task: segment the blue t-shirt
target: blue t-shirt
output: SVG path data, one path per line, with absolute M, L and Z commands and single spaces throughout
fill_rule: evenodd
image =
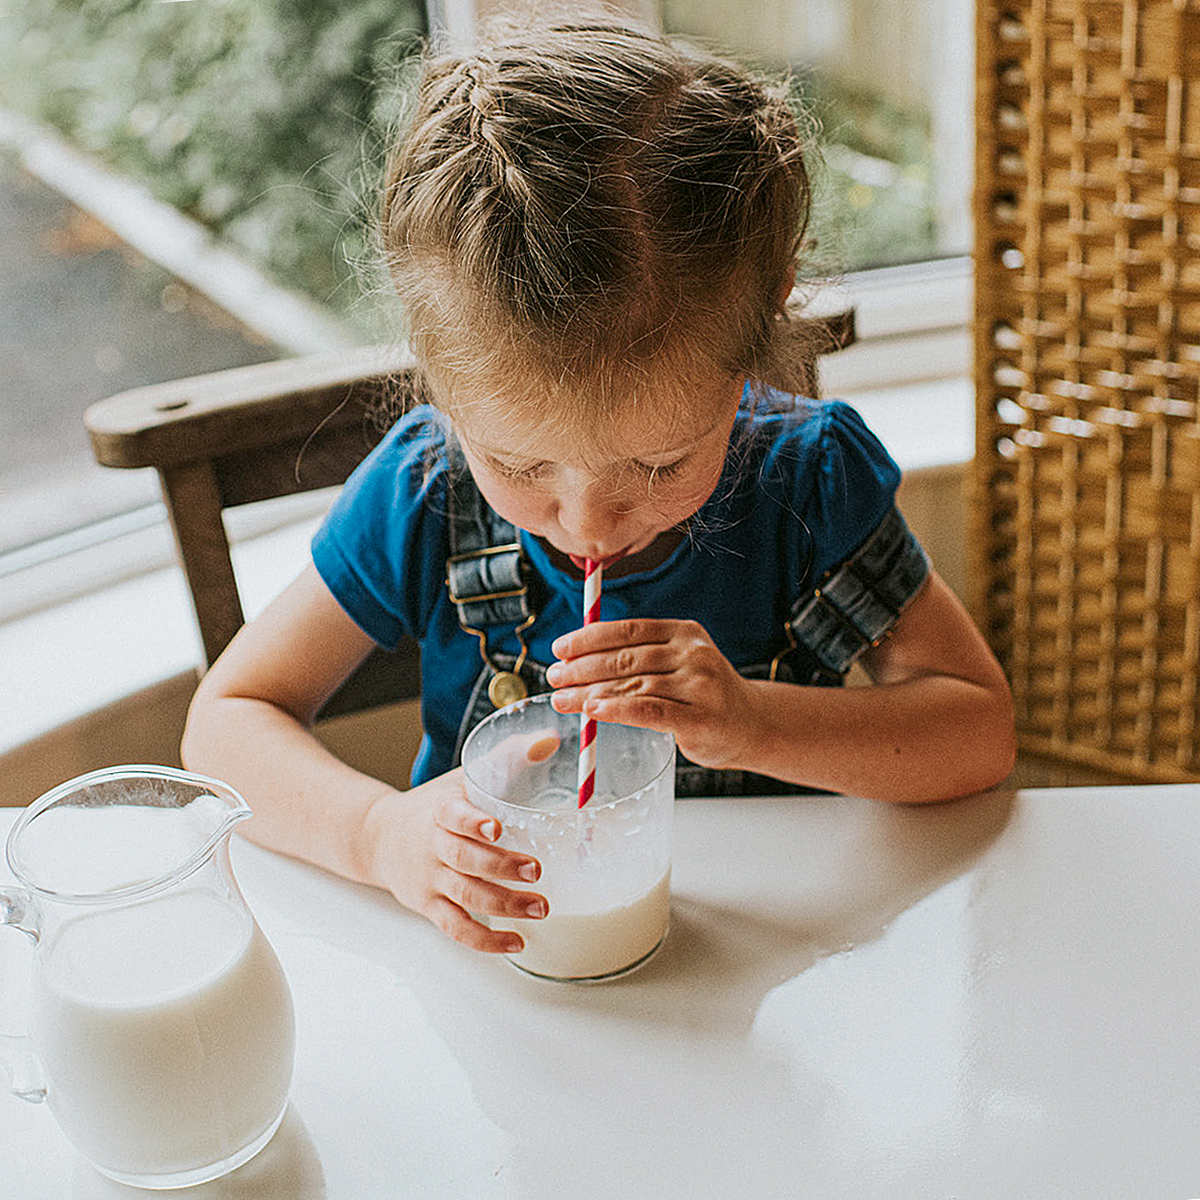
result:
M 840 402 L 799 402 L 794 409 L 768 394 L 768 404 L 745 404 L 738 413 L 719 485 L 689 524 L 689 534 L 663 563 L 647 571 L 605 579 L 602 606 L 604 620 L 641 616 L 695 619 L 736 668 L 767 662 L 780 650 L 789 611 L 806 591 L 863 543 L 891 509 L 901 472 L 852 407 Z M 345 611 L 377 644 L 393 649 L 406 634 L 421 643 L 423 741 L 413 771 L 414 785 L 451 768 L 461 719 L 482 664 L 478 639 L 462 629 L 445 583 L 449 551 L 445 427 L 439 415 L 423 405 L 405 414 L 352 475 L 312 542 L 316 570 Z M 531 659 L 549 665 L 551 641 L 580 623 L 583 580 L 555 566 L 539 541 L 522 531 L 519 535 L 526 558 L 539 581 L 537 619 L 525 634 Z M 516 635 L 504 627 L 489 634 L 489 647 L 498 653 L 518 653 Z

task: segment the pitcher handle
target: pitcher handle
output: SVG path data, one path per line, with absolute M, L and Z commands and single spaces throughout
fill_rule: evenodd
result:
M 27 1034 L 0 1033 L 0 1063 L 6 1070 L 13 1093 L 22 1099 L 35 1103 L 43 1101 L 46 1097 L 46 1087 L 43 1070 Z M 30 894 L 21 887 L 6 886 L 0 888 L 0 925 L 13 927 L 25 933 L 36 946 L 40 933 Z M 12 950 L 0 944 L 0 957 L 12 958 Z M 13 977 L 13 972 L 2 971 L 0 978 Z

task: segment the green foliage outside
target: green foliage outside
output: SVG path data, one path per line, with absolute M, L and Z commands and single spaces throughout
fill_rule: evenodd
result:
M 233 243 L 282 281 L 341 312 L 368 338 L 381 332 L 382 306 L 363 297 L 374 287 L 368 228 L 386 130 L 396 117 L 403 64 L 424 33 L 424 4 L 415 0 L 0 0 L 0 105 L 56 127 L 70 139 Z M 900 108 L 877 96 L 849 92 L 828 79 L 810 77 L 799 83 L 803 101 L 823 128 L 823 164 L 816 173 L 817 204 L 813 230 L 816 264 L 834 271 L 921 258 L 937 251 L 927 116 Z
M 932 258 L 939 254 L 931 132 L 927 113 L 897 104 L 878 94 L 841 87 L 835 81 L 816 75 L 803 78 L 798 86 L 803 104 L 819 123 L 821 151 L 814 181 L 816 192 L 814 223 L 818 260 L 838 270 L 852 270 Z
M 58 128 L 68 138 L 233 243 L 279 278 L 369 328 L 372 305 L 363 303 L 364 265 L 370 259 L 367 228 L 384 133 L 395 114 L 397 72 L 424 31 L 424 4 L 412 0 L 0 0 L 0 105 Z
M 758 42 L 756 32 L 747 40 L 737 21 L 738 4 L 732 0 L 659 0 L 666 30 L 734 51 L 736 56 L 762 70 L 769 77 L 790 73 L 796 103 L 815 124 L 819 152 L 810 158 L 814 197 L 808 269 L 833 274 L 936 257 L 941 252 L 931 116 L 922 104 L 897 102 L 889 80 L 880 80 L 879 88 L 855 86 L 840 78 L 835 69 L 784 60 L 784 49 Z M 823 23 L 819 11 L 862 7 L 797 0 L 789 8 Z

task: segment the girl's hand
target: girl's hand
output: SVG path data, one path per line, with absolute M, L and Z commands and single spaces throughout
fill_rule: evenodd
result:
M 532 857 L 496 846 L 501 830 L 498 821 L 467 802 L 461 767 L 406 792 L 388 790 L 373 803 L 364 823 L 371 881 L 390 891 L 401 904 L 422 915 L 454 939 L 471 948 L 491 953 L 513 953 L 524 947 L 521 937 L 513 931 L 489 928 L 471 914 L 501 919 L 545 917 L 548 908 L 545 898 L 535 893 L 504 885 L 536 882 L 541 865 Z
M 557 638 L 551 648 L 560 660 L 549 667 L 546 679 L 556 689 L 551 703 L 559 712 L 580 712 L 590 718 L 673 733 L 681 753 L 704 767 L 725 767 L 738 763 L 749 741 L 746 719 L 750 704 L 746 683 L 713 642 L 706 630 L 697 622 L 665 619 L 631 619 L 593 623 Z

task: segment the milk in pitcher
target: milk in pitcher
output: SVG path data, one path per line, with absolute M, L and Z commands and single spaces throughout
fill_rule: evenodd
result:
M 286 1105 L 293 1060 L 294 1028 L 291 1001 L 279 963 L 249 912 L 209 890 L 184 889 L 125 906 L 86 913 L 65 923 L 35 971 L 31 1032 L 47 1076 L 50 1102 L 63 1129 L 78 1148 L 99 1167 L 117 1175 L 173 1175 L 220 1162 L 275 1131 Z

